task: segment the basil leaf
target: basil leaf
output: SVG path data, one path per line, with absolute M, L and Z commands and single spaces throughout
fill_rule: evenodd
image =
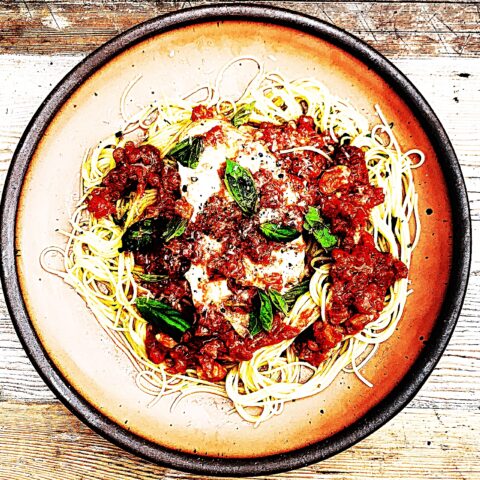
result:
M 250 315 L 249 320 L 249 324 L 248 329 L 252 337 L 256 335 L 261 331 L 262 327 L 258 316 L 256 312 L 251 312 Z
M 151 274 L 137 273 L 139 274 L 135 274 L 143 281 L 152 283 L 161 281 L 169 278 L 168 275 L 155 274 Z
M 128 214 L 128 211 L 124 213 L 124 214 L 121 218 L 117 218 L 117 216 L 116 215 L 112 215 L 112 219 L 115 224 L 115 225 L 123 227 L 127 218 Z
M 284 294 L 283 293 L 283 298 L 288 307 L 292 308 L 298 298 L 302 295 L 309 291 L 310 278 L 304 280 L 296 285 L 292 287 Z
M 122 237 L 122 247 L 118 250 L 121 252 L 126 250 L 129 251 L 145 253 L 149 251 L 159 242 L 167 243 L 174 238 L 180 236 L 185 232 L 188 220 L 179 217 L 175 217 L 169 220 L 160 217 L 156 219 L 146 219 L 138 222 L 130 226 L 125 232 Z
M 203 137 L 189 137 L 178 143 L 168 152 L 166 156 L 172 157 L 176 160 L 181 164 L 186 167 L 194 169 L 198 166 L 200 156 L 203 151 L 204 147 Z
M 308 211 L 305 216 L 305 221 L 310 228 L 314 228 L 317 223 L 323 223 L 323 220 L 318 209 L 310 206 Z
M 312 234 L 319 244 L 327 251 L 333 249 L 338 243 L 338 237 L 330 231 L 330 227 L 324 221 L 320 214 L 318 208 L 310 207 L 305 217 L 304 227 L 308 232 Z
M 268 332 L 272 329 L 274 314 L 274 307 L 279 311 L 283 312 L 286 316 L 288 313 L 287 305 L 282 296 L 279 292 L 273 289 L 269 289 L 268 293 L 262 290 L 258 289 L 259 300 L 260 300 L 258 311 L 256 309 L 250 313 L 249 327 L 249 331 L 252 336 L 254 336 L 259 333 L 262 329 Z
M 312 233 L 314 237 L 321 246 L 327 251 L 333 249 L 337 245 L 338 241 L 338 237 L 331 233 L 328 226 L 324 225 L 323 227 L 313 230 Z
M 273 310 L 272 303 L 269 296 L 261 290 L 259 290 L 260 305 L 259 316 L 260 322 L 262 326 L 265 331 L 270 331 L 273 325 Z
M 282 242 L 288 242 L 293 240 L 299 237 L 302 234 L 294 228 L 287 226 L 277 224 L 273 223 L 264 223 L 260 225 L 260 229 L 264 235 L 266 237 L 271 240 Z
M 165 243 L 166 243 L 173 239 L 173 238 L 181 236 L 185 231 L 189 220 L 179 217 L 175 217 L 169 220 L 161 236 Z
M 129 227 L 122 236 L 122 247 L 118 250 L 121 252 L 126 250 L 129 251 L 140 252 L 145 253 L 153 246 L 155 238 L 156 227 L 154 219 L 147 219 L 138 222 Z
M 230 122 L 234 125 L 232 126 L 238 127 L 248 122 L 248 120 L 253 110 L 255 103 L 256 102 L 250 102 L 252 103 L 242 105 L 237 111 Z
M 284 298 L 277 290 L 269 288 L 271 289 L 268 290 L 268 294 L 273 305 L 277 310 L 285 314 L 286 315 L 288 315 L 288 307 L 286 302 Z
M 191 326 L 186 320 L 184 320 L 179 312 L 168 305 L 156 300 L 144 297 L 136 298 L 136 304 L 137 308 L 144 319 L 163 332 L 169 335 L 173 338 L 178 341 L 181 337 Z
M 243 212 L 248 215 L 252 215 L 256 209 L 258 201 L 258 194 L 254 182 L 254 180 L 249 170 L 241 166 L 237 163 L 228 159 L 227 158 L 224 182 L 228 191 Z

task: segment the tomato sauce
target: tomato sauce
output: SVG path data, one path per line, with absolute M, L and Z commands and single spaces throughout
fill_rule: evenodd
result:
M 259 206 L 275 211 L 280 223 L 301 231 L 308 206 L 316 206 L 339 239 L 339 246 L 332 251 L 331 280 L 331 299 L 326 307 L 327 321 L 318 321 L 299 335 L 299 330 L 283 323 L 283 314 L 276 312 L 270 333 L 263 331 L 255 336 L 240 336 L 226 319 L 228 312 L 250 314 L 258 301 L 257 288 L 241 285 L 245 273 L 242 258 L 248 258 L 256 264 L 268 264 L 272 251 L 279 247 L 278 243 L 267 239 L 258 229 L 261 221 L 258 215 L 245 216 L 235 202 L 228 200 L 224 190 L 210 197 L 194 221 L 189 223 L 184 234 L 166 243 L 160 243 L 147 253 L 134 252 L 136 264 L 142 266 L 146 273 L 165 276 L 161 280 L 143 285 L 156 297 L 179 311 L 192 322 L 193 327 L 177 342 L 150 325 L 147 329 L 145 344 L 148 357 L 155 363 L 165 362 L 169 373 L 185 373 L 187 368 L 194 368 L 200 378 L 218 382 L 224 378 L 231 363 L 249 359 L 258 348 L 296 337 L 295 344 L 300 358 L 316 366 L 327 358 L 331 350 L 348 335 L 354 335 L 379 316 L 384 306 L 385 295 L 394 282 L 407 276 L 407 267 L 388 253 L 379 252 L 366 228 L 372 208 L 384 201 L 384 192 L 370 184 L 363 150 L 349 145 L 339 146 L 328 134 L 318 132 L 311 117 L 301 116 L 298 120 L 279 125 L 264 123 L 254 132 L 255 139 L 263 143 L 277 159 L 283 171 L 281 178 L 275 178 L 269 170 L 261 169 L 253 175 L 259 198 Z M 148 187 L 156 190 L 156 202 L 145 210 L 145 218 L 180 216 L 189 220 L 193 209 L 182 196 L 180 176 L 176 167 L 164 162 L 158 150 L 152 146 L 144 145 L 137 147 L 130 141 L 125 146 L 114 151 L 115 166 L 88 198 L 88 209 L 97 218 L 116 214 L 115 204 L 118 199 L 134 191 L 141 195 Z M 189 283 L 184 276 L 199 254 L 196 241 L 205 235 L 222 242 L 219 251 L 212 253 L 207 270 L 210 279 L 225 279 L 232 294 L 227 303 L 218 309 L 195 310 Z M 219 125 L 203 135 L 205 144 L 214 146 L 226 140 Z M 216 118 L 215 109 L 199 105 L 192 110 L 192 121 Z M 301 199 L 294 205 L 285 204 L 286 184 Z M 269 280 L 274 287 L 281 280 L 280 276 Z M 301 147 L 312 147 L 323 152 L 308 150 Z
M 334 143 L 328 134 L 317 133 L 315 128 L 313 118 L 301 115 L 296 121 L 291 121 L 282 125 L 275 125 L 267 123 L 261 124 L 256 136 L 257 139 L 263 141 L 272 153 L 276 154 L 277 156 L 291 173 L 303 179 L 310 181 L 317 179 L 322 173 L 329 162 L 324 155 L 308 150 L 300 150 L 283 154 L 280 152 L 294 148 L 309 146 L 327 153 L 332 151 Z
M 219 143 L 221 143 L 225 142 L 225 138 L 222 127 L 219 124 L 211 129 L 205 134 L 204 139 L 204 145 L 207 146 L 215 146 Z
M 164 163 L 157 148 L 150 145 L 143 145 L 137 148 L 132 142 L 127 142 L 124 148 L 116 148 L 113 154 L 116 165 L 103 179 L 100 187 L 94 189 L 87 202 L 88 209 L 97 219 L 116 212 L 115 203 L 119 199 L 132 191 L 136 191 L 138 195 L 142 195 L 146 188 L 154 188 L 157 192 L 157 201 L 154 207 L 149 207 L 149 216 L 161 215 L 170 219 L 175 213 L 175 206 L 180 197 L 179 191 L 180 183 L 180 176 L 176 168 Z
M 307 337 L 297 342 L 300 358 L 318 366 L 328 355 L 330 350 L 347 336 L 356 334 L 369 324 L 377 319 L 384 307 L 384 302 L 387 291 L 396 281 L 407 277 L 408 270 L 404 263 L 396 259 L 389 253 L 383 253 L 376 248 L 373 238 L 365 229 L 372 209 L 384 201 L 384 194 L 382 189 L 372 186 L 369 182 L 364 153 L 361 149 L 348 145 L 337 148 L 333 157 L 335 164 L 324 171 L 318 182 L 319 189 L 322 194 L 319 202 L 323 217 L 330 222 L 332 231 L 341 238 L 341 246 L 332 250 L 331 283 L 331 298 L 326 309 L 328 322 L 316 321 Z
M 216 117 L 216 110 L 214 106 L 210 107 L 206 107 L 205 105 L 197 105 L 192 109 L 191 120 L 194 121 L 206 119 L 212 119 Z

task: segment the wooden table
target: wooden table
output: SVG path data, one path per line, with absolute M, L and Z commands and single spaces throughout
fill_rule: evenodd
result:
M 462 166 L 469 192 L 475 243 L 470 284 L 462 314 L 452 339 L 442 359 L 422 390 L 405 410 L 377 432 L 347 451 L 317 465 L 276 476 L 282 478 L 368 479 L 480 479 L 480 330 L 478 325 L 480 306 L 480 50 L 480 4 L 473 2 L 381 1 L 371 2 L 265 2 L 304 12 L 349 30 L 390 58 L 417 86 L 434 108 L 451 138 Z M 99 45 L 132 25 L 158 15 L 188 6 L 216 2 L 80 0 L 60 1 L 26 1 L 0 0 L 0 182 L 2 186 L 16 145 L 31 116 L 54 85 L 83 57 Z M 93 432 L 66 410 L 43 383 L 25 355 L 12 326 L 2 296 L 0 302 L 0 479 L 76 479 L 180 479 L 194 476 L 155 466 L 115 447 Z

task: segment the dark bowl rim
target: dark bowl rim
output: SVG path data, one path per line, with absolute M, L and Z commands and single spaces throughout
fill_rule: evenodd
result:
M 28 125 L 16 149 L 5 183 L 0 214 L 1 278 L 7 305 L 14 327 L 29 358 L 45 382 L 68 409 L 97 433 L 128 451 L 160 465 L 197 474 L 217 476 L 244 476 L 277 473 L 302 467 L 321 461 L 352 446 L 379 428 L 401 411 L 413 398 L 435 367 L 447 345 L 461 311 L 467 287 L 471 258 L 471 223 L 467 193 L 461 170 L 451 143 L 442 125 L 424 98 L 408 79 L 385 57 L 356 37 L 330 24 L 309 16 L 279 8 L 256 4 L 223 4 L 214 6 L 200 6 L 154 18 L 131 28 L 106 43 L 85 58 L 64 77 L 43 102 Z M 331 437 L 306 447 L 284 453 L 257 458 L 225 458 L 205 457 L 181 452 L 157 445 L 126 430 L 102 414 L 82 397 L 61 374 L 46 353 L 29 318 L 21 292 L 16 266 L 15 238 L 17 210 L 24 177 L 33 154 L 44 131 L 66 100 L 92 73 L 118 54 L 143 40 L 170 30 L 197 23 L 232 20 L 247 20 L 286 26 L 324 39 L 350 53 L 383 77 L 402 97 L 420 122 L 437 154 L 446 181 L 452 209 L 453 245 L 454 254 L 449 282 L 440 313 L 429 340 L 414 364 L 397 386 L 378 404 L 359 420 Z

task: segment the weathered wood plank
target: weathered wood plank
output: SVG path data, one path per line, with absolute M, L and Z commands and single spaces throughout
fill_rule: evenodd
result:
M 401 479 L 476 479 L 480 473 L 480 447 L 477 437 L 480 426 L 480 412 L 457 412 L 454 416 L 450 410 L 424 410 L 410 409 L 403 412 L 374 434 L 349 450 L 319 464 L 272 477 L 254 477 L 258 478 L 309 479 L 313 478 L 362 480 L 370 478 L 390 480 Z M 13 403 L 2 403 L 0 410 L 0 462 L 3 478 L 23 480 L 28 477 L 33 480 L 76 480 L 85 478 L 90 480 L 170 479 L 201 478 L 155 466 L 131 455 L 110 444 L 87 428 L 59 404 L 45 405 L 25 405 Z
M 355 34 L 388 56 L 474 56 L 480 53 L 479 8 L 477 2 L 437 2 L 427 3 L 403 1 L 353 2 L 262 1 L 256 3 L 277 5 L 311 15 L 334 24 Z M 105 0 L 35 1 L 0 1 L 0 53 L 22 52 L 47 54 L 89 52 L 115 35 L 140 22 L 188 6 L 219 3 L 212 0 L 198 1 L 121 1 Z

